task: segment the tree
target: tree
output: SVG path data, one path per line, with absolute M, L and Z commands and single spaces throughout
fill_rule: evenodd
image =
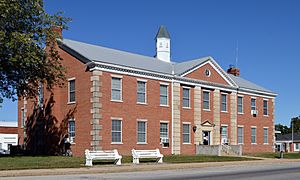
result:
M 293 126 L 294 133 L 295 132 L 300 132 L 300 116 L 296 117 L 293 117 L 291 120 L 291 130 Z
M 46 13 L 43 7 L 43 0 L 0 0 L 0 105 L 4 98 L 15 100 L 20 97 L 34 98 L 38 93 L 38 85 L 43 82 L 49 91 L 54 85 L 63 85 L 65 71 L 61 63 L 62 58 L 59 55 L 56 48 L 56 40 L 60 35 L 52 27 L 59 27 L 66 30 L 66 23 L 71 20 L 62 16 L 62 13 L 58 13 L 54 15 L 50 15 Z
M 281 134 L 288 134 L 290 130 L 290 128 L 285 125 L 280 124 L 276 124 L 275 126 L 275 130 L 277 130 L 281 132 Z

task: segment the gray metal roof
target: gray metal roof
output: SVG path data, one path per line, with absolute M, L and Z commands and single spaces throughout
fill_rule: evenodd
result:
M 241 88 L 251 89 L 252 90 L 257 90 L 267 92 L 273 93 L 273 92 L 267 89 L 260 86 L 249 81 L 242 78 L 242 77 L 231 75 L 233 74 L 228 74 L 231 79 Z
M 160 73 L 168 75 L 172 75 L 172 71 L 174 70 L 174 74 L 179 76 L 200 65 L 213 58 L 210 57 L 206 57 L 179 63 L 171 63 L 162 61 L 156 58 L 152 57 L 145 56 L 123 51 L 113 49 L 95 45 L 85 43 L 67 39 L 57 41 L 60 47 L 79 59 L 85 63 L 92 62 L 99 62 L 116 65 L 143 70 Z M 255 90 L 272 93 L 273 92 L 240 77 L 235 76 L 230 74 L 226 74 L 241 88 L 244 88 L 252 90 Z
M 293 138 L 292 135 L 292 133 L 281 135 L 283 134 L 278 134 L 276 137 L 276 141 L 292 141 L 290 140 L 294 139 L 294 141 L 300 141 L 300 132 L 296 132 L 293 134 Z
M 170 37 L 169 33 L 166 28 L 165 26 L 161 25 L 157 33 L 156 38 L 166 38 L 170 39 Z
M 167 74 L 172 74 L 172 64 L 160 60 L 156 58 L 152 57 L 145 56 L 132 53 L 113 49 L 100 46 L 93 45 L 81 42 L 71 40 L 67 39 L 64 39 L 60 41 L 63 45 L 68 47 L 80 54 L 82 56 L 91 61 L 101 62 L 106 63 L 134 68 L 145 70 L 162 73 Z

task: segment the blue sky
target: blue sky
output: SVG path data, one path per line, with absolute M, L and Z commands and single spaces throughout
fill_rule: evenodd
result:
M 153 0 L 144 1 L 138 0 L 76 1 L 72 0 L 46 0 L 45 5 L 46 11 L 52 14 L 58 11 L 64 11 L 65 15 L 73 19 L 69 25 L 70 29 L 63 33 L 64 38 L 72 39 L 113 48 L 150 56 L 155 55 L 155 47 L 154 38 L 160 24 L 166 25 L 171 37 L 171 48 L 172 60 L 177 62 L 210 55 L 226 70 L 230 64 L 235 64 L 236 41 L 239 41 L 239 57 L 238 66 L 241 70 L 241 76 L 279 94 L 276 100 L 276 123 L 288 124 L 291 118 L 300 114 L 299 72 L 300 62 L 300 25 L 299 21 L 300 15 L 300 1 L 294 0 L 250 0 L 237 1 L 228 0 L 224 1 L 218 0 L 199 0 L 177 1 L 171 0 L 167 1 Z M 5 101 L 0 112 L 0 119 L 12 120 L 16 119 L 17 104 Z

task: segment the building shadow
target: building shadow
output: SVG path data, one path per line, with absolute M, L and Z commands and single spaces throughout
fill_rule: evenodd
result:
M 76 106 L 70 110 L 65 114 L 63 119 L 57 119 L 53 112 L 53 107 L 55 104 L 54 95 L 55 94 L 51 93 L 49 99 L 45 101 L 43 105 L 39 107 L 36 103 L 34 106 L 35 107 L 32 113 L 28 117 L 26 121 L 26 136 L 24 139 L 24 143 L 25 149 L 28 155 L 62 155 L 65 150 L 65 141 L 68 136 L 68 120 L 74 118 L 74 114 L 76 113 Z

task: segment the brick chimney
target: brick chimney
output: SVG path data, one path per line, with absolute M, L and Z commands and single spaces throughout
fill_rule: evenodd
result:
M 236 68 L 234 65 L 230 65 L 228 71 L 227 69 L 227 73 L 231 74 L 235 76 L 240 76 L 240 69 Z
M 60 37 L 58 38 L 62 38 L 62 27 L 60 26 L 52 26 L 52 30 Z

